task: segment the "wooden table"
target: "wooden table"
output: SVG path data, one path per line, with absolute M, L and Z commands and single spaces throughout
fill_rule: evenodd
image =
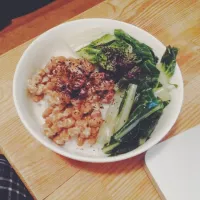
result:
M 0 119 L 0 145 L 3 152 L 27 186 L 32 194 L 36 199 L 57 200 L 68 200 L 72 199 L 77 200 L 138 200 L 161 199 L 144 169 L 144 154 L 121 162 L 108 164 L 94 164 L 78 162 L 68 159 L 56 154 L 44 147 L 27 133 L 17 115 L 13 104 L 12 95 L 12 81 L 15 68 L 20 57 L 31 41 L 29 41 L 15 48 L 0 57 L 0 108 L 1 112 Z M 98 5 L 72 19 L 96 17 L 111 18 L 130 23 L 142 28 L 155 36 L 166 45 L 170 44 L 180 48 L 180 52 L 178 57 L 178 61 L 183 75 L 185 88 L 184 103 L 181 113 L 176 123 L 170 132 L 168 138 L 200 123 L 200 36 L 199 32 L 200 28 L 200 1 L 196 0 L 139 0 L 109 0 Z
M 41 34 L 47 30 L 59 24 L 64 22 L 69 19 L 102 2 L 104 0 L 88 0 L 84 1 L 76 0 L 54 0 L 49 4 L 28 14 L 22 16 L 17 18 L 13 19 L 11 24 L 3 29 L 0 33 L 0 55 L 19 45 Z M 22 0 L 18 2 L 24 3 Z

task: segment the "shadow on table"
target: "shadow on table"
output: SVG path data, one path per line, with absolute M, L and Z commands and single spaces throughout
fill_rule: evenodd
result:
M 78 161 L 73 160 L 71 159 L 65 158 L 68 164 L 70 164 L 75 167 L 81 169 L 81 171 L 88 171 L 92 173 L 94 172 L 96 174 L 112 174 L 127 173 L 131 171 L 136 171 L 140 169 L 140 168 L 144 166 L 144 155 L 145 155 L 144 153 L 142 154 L 132 158 L 121 161 L 110 163 L 85 163 Z

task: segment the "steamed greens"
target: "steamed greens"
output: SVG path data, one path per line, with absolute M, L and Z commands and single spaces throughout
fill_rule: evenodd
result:
M 142 128 L 141 124 L 145 119 L 149 121 L 149 126 L 152 125 L 151 118 L 149 118 L 152 114 L 157 113 L 162 113 L 162 112 L 164 108 L 165 107 L 163 102 L 154 96 L 153 91 L 151 89 L 143 91 L 140 95 L 139 94 L 138 100 L 136 103 L 135 107 L 126 124 L 112 136 L 110 142 L 105 145 L 102 152 L 113 155 L 115 154 L 116 155 L 121 145 L 122 146 L 127 145 L 127 151 L 129 151 L 128 149 L 132 146 L 139 146 L 140 144 L 140 140 L 144 140 L 148 139 L 152 129 L 144 129 L 144 131 L 139 134 L 139 130 L 141 131 L 143 127 Z M 125 148 L 123 151 L 124 151 L 125 154 Z
M 163 71 L 168 78 L 169 80 L 172 77 L 175 71 L 176 63 L 176 58 L 178 51 L 178 49 L 174 47 L 168 46 L 166 49 L 166 50 L 162 58 L 161 59 L 161 70 L 163 70 Z
M 123 40 L 120 40 L 114 36 L 109 34 L 106 34 L 101 38 L 95 41 L 94 41 L 89 45 L 79 50 L 78 53 L 81 57 L 88 59 L 91 63 L 100 65 L 100 66 L 106 70 L 112 71 L 115 72 L 117 67 L 122 67 L 127 68 L 134 65 L 135 61 L 135 55 L 133 52 L 132 46 Z
M 134 51 L 135 55 L 136 53 L 137 59 L 138 61 L 143 62 L 146 60 L 150 60 L 152 63 L 156 64 L 158 60 L 158 59 L 155 55 L 153 51 L 150 47 L 145 44 L 140 42 L 132 37 L 128 34 L 123 31 L 124 30 L 119 29 L 115 29 L 114 33 L 116 37 L 118 37 L 120 39 L 125 41 L 130 44 L 133 47 Z
M 115 124 L 115 131 L 118 131 L 128 120 L 132 107 L 134 103 L 136 91 L 137 89 L 137 85 L 131 84 L 130 83 L 124 95 L 121 103 L 119 109 L 117 118 Z
M 156 95 L 163 100 L 166 101 L 171 99 L 169 94 L 171 89 L 174 87 L 179 87 L 175 84 L 170 83 L 170 79 L 173 75 L 175 71 L 176 63 L 176 57 L 178 53 L 178 49 L 174 47 L 168 46 L 167 46 L 163 56 L 162 57 L 160 62 L 157 66 L 157 67 L 160 71 L 160 74 L 158 79 L 161 84 L 162 82 L 162 87 L 155 88 L 154 90 Z
M 171 84 L 170 80 L 175 71 L 178 49 L 174 47 L 168 46 L 162 57 L 160 62 L 158 64 L 158 58 L 149 46 L 135 39 L 121 29 L 114 29 L 114 35 L 107 34 L 92 42 L 88 45 L 77 51 L 80 56 L 86 59 L 111 75 L 114 79 L 116 83 L 116 93 L 114 99 L 114 103 L 110 105 L 104 122 L 100 129 L 98 141 L 104 144 L 103 152 L 111 156 L 128 152 L 136 148 L 141 145 L 149 139 L 157 124 L 163 112 L 165 107 L 169 104 L 171 99 L 170 94 L 171 89 L 178 86 L 175 84 Z
M 98 136 L 98 142 L 104 144 L 110 141 L 110 139 L 113 134 L 115 130 L 115 122 L 116 122 L 120 107 L 121 103 L 122 103 L 123 91 L 118 90 L 115 94 L 113 104 L 112 102 L 110 106 L 109 107 L 108 111 L 107 109 L 106 117 L 103 123 L 100 128 Z

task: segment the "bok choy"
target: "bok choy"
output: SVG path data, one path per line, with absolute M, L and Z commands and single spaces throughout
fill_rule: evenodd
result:
M 160 62 L 157 66 L 157 68 L 161 71 L 160 75 L 159 80 L 162 84 L 165 89 L 168 89 L 172 87 L 170 86 L 174 86 L 177 87 L 177 85 L 176 84 L 172 84 L 170 83 L 170 79 L 174 73 L 175 72 L 176 62 L 176 57 L 178 53 L 178 49 L 174 47 L 168 46 L 167 46 L 163 56 L 162 57 Z
M 133 84 L 129 84 L 128 88 L 125 92 L 123 99 L 119 108 L 119 110 L 117 118 L 115 125 L 115 131 L 119 130 L 127 121 L 133 105 L 136 92 L 137 88 L 137 85 Z
M 168 46 L 167 46 L 163 56 L 162 57 L 160 62 L 157 66 L 157 67 L 160 71 L 159 79 L 158 79 L 161 84 L 162 82 L 162 87 L 153 89 L 155 90 L 155 95 L 162 99 L 163 101 L 167 101 L 171 99 L 170 94 L 170 90 L 175 87 L 179 87 L 175 84 L 171 84 L 170 81 L 170 79 L 174 73 L 175 72 L 176 62 L 176 58 L 178 51 L 178 49 L 174 47 Z
M 114 134 L 111 138 L 109 143 L 108 143 L 104 145 L 103 152 L 107 154 L 116 154 L 116 152 L 120 147 L 121 145 L 128 144 L 127 147 L 127 153 L 129 148 L 129 147 L 132 143 L 132 141 L 136 142 L 133 146 L 137 145 L 138 147 L 141 141 L 141 139 L 148 138 L 150 130 L 151 129 L 144 129 L 143 134 L 138 135 L 138 129 L 143 120 L 147 120 L 153 114 L 157 112 L 162 112 L 163 108 L 164 110 L 164 105 L 162 101 L 154 96 L 154 94 L 152 90 L 146 90 L 141 93 L 139 98 L 134 109 L 127 122 L 123 127 L 116 132 Z
M 107 34 L 92 42 L 88 45 L 77 51 L 78 55 L 88 60 L 99 67 L 99 69 L 105 71 L 112 76 L 116 84 L 117 91 L 114 97 L 114 102 L 110 105 L 104 122 L 101 126 L 98 137 L 98 142 L 104 144 L 103 152 L 112 156 L 128 152 L 136 148 L 150 138 L 151 134 L 154 130 L 165 108 L 171 100 L 170 93 L 171 88 L 177 87 L 176 83 L 171 85 L 170 80 L 175 71 L 176 63 L 176 57 L 178 53 L 178 49 L 174 47 L 168 46 L 161 59 L 160 63 L 158 63 L 158 58 L 155 54 L 152 48 L 134 38 L 127 33 L 120 29 L 115 29 L 113 34 Z
M 116 121 L 119 110 L 120 105 L 122 101 L 123 93 L 123 92 L 118 90 L 115 95 L 113 101 L 113 103 L 111 103 L 107 111 L 105 120 L 104 121 L 100 128 L 98 136 L 98 138 L 97 142 L 103 144 L 108 143 L 110 139 L 114 132 L 115 128 L 115 121 Z

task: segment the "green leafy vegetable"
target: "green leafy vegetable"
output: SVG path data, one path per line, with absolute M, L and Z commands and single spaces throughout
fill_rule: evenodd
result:
M 92 63 L 92 64 L 96 64 L 101 61 L 102 63 L 104 59 L 105 60 L 107 59 L 105 58 L 101 55 L 101 50 L 93 48 L 89 46 L 88 46 L 86 47 L 85 47 L 81 49 L 77 52 L 79 56 L 80 56 L 86 59 Z
M 132 50 L 132 46 L 122 40 L 116 40 L 118 41 L 114 41 L 112 44 L 105 46 L 100 47 L 103 53 L 106 57 L 107 58 L 107 62 L 104 66 L 102 63 L 98 63 L 105 69 L 113 69 L 110 71 L 116 71 L 116 68 L 129 68 L 134 66 L 136 60 L 135 59 L 135 55 Z
M 98 39 L 92 42 L 91 42 L 90 46 L 94 46 L 94 47 L 107 44 L 116 40 L 117 38 L 113 35 L 109 34 L 105 34 L 105 35 Z
M 165 89 L 169 89 L 171 87 L 169 86 L 179 87 L 175 84 L 171 84 L 170 82 L 170 79 L 173 75 L 175 71 L 176 63 L 176 57 L 178 53 L 178 49 L 174 47 L 168 46 L 167 46 L 163 56 L 162 55 L 161 61 L 157 66 L 157 67 L 161 72 L 159 78 L 159 80 L 162 84 Z
M 99 131 L 98 138 L 97 142 L 103 144 L 108 143 L 110 139 L 114 132 L 115 127 L 115 123 L 119 110 L 119 109 L 122 99 L 124 92 L 119 90 L 115 93 L 114 100 L 112 104 L 110 104 L 109 108 L 108 108 L 105 120 L 101 126 Z
M 115 103 L 110 105 L 105 120 L 100 129 L 98 138 L 98 142 L 104 143 L 103 152 L 112 156 L 127 152 L 132 150 L 143 144 L 150 136 L 154 130 L 162 114 L 164 109 L 170 103 L 170 88 L 173 86 L 177 87 L 177 85 L 170 83 L 170 79 L 173 75 L 175 71 L 178 49 L 174 47 L 168 46 L 161 60 L 160 64 L 157 64 L 158 60 L 152 49 L 147 45 L 135 39 L 120 29 L 114 29 L 114 35 L 107 34 L 89 44 L 78 51 L 78 55 L 97 65 L 102 69 L 112 75 L 117 83 L 115 88 L 116 92 L 114 99 Z M 120 91 L 125 91 L 123 99 L 121 98 Z
M 176 63 L 176 58 L 178 51 L 178 49 L 174 47 L 168 46 L 167 46 L 165 51 L 161 59 L 161 61 L 158 65 L 157 67 L 160 71 L 161 72 L 158 79 L 162 84 L 162 87 L 158 87 L 154 89 L 155 95 L 162 99 L 164 101 L 168 101 L 171 99 L 170 94 L 170 90 L 175 87 L 179 87 L 175 84 L 171 84 L 170 81 L 170 79 L 173 75 L 175 71 Z
M 126 124 L 112 136 L 110 142 L 105 145 L 103 149 L 104 153 L 110 154 L 111 150 L 112 151 L 112 155 L 115 151 L 114 149 L 118 149 L 118 147 L 124 144 L 134 140 L 136 142 L 137 140 L 137 145 L 132 145 L 135 146 L 135 147 L 139 145 L 139 138 L 136 140 L 134 139 L 138 137 L 138 124 L 149 117 L 153 114 L 164 109 L 164 105 L 162 101 L 154 96 L 153 90 L 149 89 L 150 90 L 145 90 L 141 92 L 136 103 L 135 107 Z M 146 139 L 148 134 L 147 132 L 140 137 L 143 138 L 145 134 Z M 126 139 L 129 138 L 128 140 Z
M 134 53 L 136 54 L 137 58 L 138 61 L 143 62 L 146 60 L 150 60 L 152 62 L 156 64 L 158 60 L 158 59 L 155 55 L 153 51 L 150 47 L 143 43 L 141 43 L 137 40 L 132 37 L 128 34 L 123 31 L 124 30 L 119 29 L 115 29 L 114 32 L 115 36 L 125 41 L 130 44 L 133 48 Z
M 143 63 L 143 64 L 140 68 L 140 72 L 135 75 L 131 76 L 131 78 L 130 78 L 127 76 L 124 77 L 120 79 L 118 83 L 118 87 L 122 88 L 126 87 L 129 83 L 132 83 L 138 85 L 137 92 L 139 92 L 145 89 L 150 88 L 155 88 L 161 86 L 161 83 L 159 83 L 159 79 L 160 71 L 156 68 L 154 64 L 150 63 L 152 62 L 148 60 Z M 131 71 L 130 73 L 132 73 Z
M 115 125 L 115 131 L 119 130 L 127 121 L 133 105 L 136 92 L 137 86 L 138 85 L 133 84 L 129 84 L 127 91 L 125 93 L 122 101 L 119 108 L 119 111 Z
M 123 142 L 116 142 L 111 145 L 107 146 L 107 149 L 103 149 L 111 156 L 113 156 L 128 152 L 135 149 L 136 148 L 140 145 L 142 145 L 149 138 L 151 134 L 154 130 L 157 124 L 159 119 L 162 114 L 162 109 L 159 110 L 151 115 L 140 122 L 139 122 L 137 126 L 130 131 L 127 135 L 123 137 Z
M 99 65 L 103 68 L 110 71 L 116 71 L 117 68 L 124 68 L 124 69 L 128 68 L 133 67 L 136 62 L 137 62 L 136 57 L 137 56 L 133 53 L 133 49 L 131 45 L 126 42 L 127 41 L 117 39 L 116 37 L 111 35 L 107 34 L 88 45 L 88 46 L 84 47 L 78 51 L 77 50 L 78 55 L 82 57 L 87 59 L 94 64 L 98 64 Z
M 174 47 L 168 46 L 167 46 L 166 50 L 163 56 L 162 55 L 161 64 L 161 68 L 168 78 L 171 78 L 173 75 L 175 71 L 176 61 L 176 57 L 178 53 L 178 49 Z
M 169 91 L 163 87 L 160 87 L 152 89 L 154 90 L 154 93 L 157 98 L 158 97 L 163 101 L 170 101 L 171 98 L 170 95 Z

